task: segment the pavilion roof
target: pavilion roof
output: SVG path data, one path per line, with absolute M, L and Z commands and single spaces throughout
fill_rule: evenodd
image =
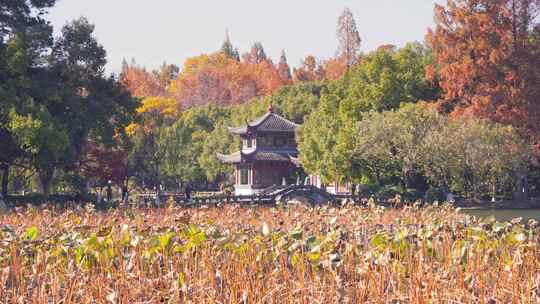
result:
M 235 127 L 228 127 L 229 130 L 232 134 L 243 135 L 247 134 L 250 131 L 258 132 L 279 133 L 294 133 L 299 126 L 293 122 L 279 115 L 274 113 L 270 108 L 266 114 L 251 122 L 247 122 L 247 124 L 243 126 L 234 128 Z
M 240 163 L 244 161 L 262 161 L 287 162 L 291 162 L 293 158 L 298 157 L 298 151 L 272 151 L 256 150 L 251 153 L 236 152 L 232 154 L 228 155 L 217 153 L 217 158 L 225 163 L 233 164 Z

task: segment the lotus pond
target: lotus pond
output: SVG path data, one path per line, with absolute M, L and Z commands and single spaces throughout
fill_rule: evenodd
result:
M 391 209 L 350 206 L 339 208 L 327 206 L 311 208 L 281 208 L 225 206 L 208 208 L 118 209 L 100 213 L 90 208 L 62 211 L 43 209 L 19 209 L 0 217 L 0 302 L 5 303 L 366 303 L 540 303 L 540 231 L 533 222 L 501 222 L 469 216 L 449 207 Z

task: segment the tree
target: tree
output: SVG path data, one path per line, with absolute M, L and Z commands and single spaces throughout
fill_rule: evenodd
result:
M 10 117 L 15 108 L 20 109 L 29 105 L 32 99 L 29 87 L 29 83 L 44 60 L 44 55 L 50 47 L 52 42 L 52 30 L 49 24 L 43 17 L 47 10 L 55 4 L 56 0 L 36 0 L 34 1 L 7 1 L 0 2 L 0 150 L 1 192 L 5 197 L 8 192 L 8 186 L 10 167 L 21 164 L 28 156 L 17 144 L 15 136 L 10 129 Z
M 86 145 L 83 155 L 78 164 L 77 170 L 84 178 L 87 183 L 88 184 L 95 187 L 103 187 L 109 180 L 121 186 L 126 180 L 128 176 L 127 155 L 127 151 L 123 149 L 113 149 L 91 142 Z
M 106 62 L 106 53 L 104 49 L 93 36 L 94 26 L 83 17 L 68 24 L 62 28 L 62 36 L 55 41 L 49 60 L 52 75 L 57 75 L 58 78 L 53 78 L 55 83 L 51 84 L 53 96 L 58 96 L 59 100 L 50 100 L 48 96 L 40 96 L 47 105 L 48 110 L 56 123 L 67 129 L 69 144 L 70 148 L 67 155 L 58 155 L 64 167 L 70 167 L 82 153 L 84 147 L 90 138 L 97 140 L 99 144 L 111 145 L 115 144 L 115 138 L 129 122 L 135 109 L 136 104 L 131 97 L 117 82 L 112 76 L 108 78 L 103 74 Z M 44 177 L 52 177 L 58 163 L 50 162 L 46 167 L 40 166 L 40 171 Z M 62 89 L 55 87 L 56 83 L 63 83 Z M 43 179 L 44 186 L 47 187 L 46 179 Z
M 439 187 L 445 191 L 454 191 L 476 199 L 489 195 L 493 197 L 500 193 L 510 194 L 519 184 L 525 169 L 529 164 L 532 154 L 531 146 L 511 127 L 498 124 L 486 120 L 472 119 L 459 119 L 461 120 L 448 121 L 439 128 L 433 130 L 424 137 L 423 153 L 421 162 L 426 176 L 434 186 Z
M 227 119 L 216 123 L 214 130 L 210 132 L 207 136 L 200 155 L 198 159 L 201 168 L 205 174 L 207 180 L 212 181 L 227 181 L 227 177 L 233 176 L 233 166 L 224 163 L 216 158 L 216 153 L 234 153 L 239 145 L 238 138 L 232 138 L 228 130 L 226 124 L 230 121 Z
M 273 94 L 257 102 L 250 104 L 251 107 L 258 107 L 261 112 L 266 111 L 268 105 L 272 104 L 275 112 L 285 117 L 298 124 L 302 124 L 305 118 L 319 106 L 319 100 L 321 95 L 321 91 L 325 88 L 325 84 L 315 83 L 299 83 L 291 86 L 284 86 Z
M 330 80 L 336 80 L 340 78 L 346 73 L 348 69 L 347 62 L 344 58 L 340 57 L 336 58 L 331 58 L 326 60 L 322 62 L 325 78 L 325 79 Z
M 41 50 L 47 57 L 42 57 L 40 62 L 33 67 L 26 80 L 26 94 L 23 100 L 9 109 L 7 129 L 12 135 L 12 140 L 28 159 L 27 163 L 37 171 L 45 194 L 49 193 L 55 173 L 59 170 L 69 171 L 73 169 L 89 139 L 95 139 L 99 144 L 112 145 L 130 119 L 136 105 L 132 98 L 117 82 L 113 77 L 105 78 L 104 71 L 106 53 L 93 36 L 94 27 L 84 17 L 64 26 L 62 34 L 49 48 Z
M 209 138 L 212 145 L 216 143 L 223 144 L 223 138 L 219 139 L 211 136 L 217 125 L 223 126 L 222 123 L 229 115 L 229 110 L 218 107 L 214 105 L 206 105 L 208 106 L 192 108 L 184 112 L 180 118 L 172 125 L 162 130 L 159 135 L 158 140 L 158 148 L 163 156 L 163 162 L 161 172 L 163 176 L 173 177 L 192 182 L 209 180 L 217 178 L 220 174 L 220 170 L 212 170 L 206 173 L 203 169 L 209 163 L 216 163 L 208 158 L 216 156 L 212 152 L 217 152 L 218 146 L 209 146 Z
M 177 79 L 179 72 L 179 67 L 173 64 L 168 64 L 164 62 L 159 69 L 155 70 L 152 72 L 155 79 L 156 79 L 163 91 L 167 91 L 169 87 L 172 82 L 173 81 Z
M 280 60 L 278 66 L 278 72 L 280 77 L 285 83 L 289 83 L 292 81 L 292 77 L 290 68 L 287 62 L 287 60 L 286 55 L 284 50 L 283 49 L 281 55 Z
M 342 14 L 338 20 L 337 35 L 339 43 L 337 53 L 337 57 L 342 57 L 346 61 L 348 69 L 357 62 L 358 58 L 359 51 L 361 43 L 361 39 L 357 29 L 355 20 L 353 15 L 349 8 L 345 8 Z
M 309 115 L 300 129 L 297 136 L 298 146 L 303 167 L 307 172 L 319 175 L 324 182 L 334 181 L 346 173 L 342 165 L 340 155 L 335 148 L 338 143 L 338 134 L 341 129 L 342 123 L 336 114 L 336 110 L 339 106 L 339 99 L 336 95 L 324 94 L 321 99 L 320 106 L 310 115 Z
M 268 60 L 268 59 L 265 52 L 261 42 L 256 42 L 252 47 L 249 53 L 243 54 L 243 58 L 246 63 L 254 64 L 258 64 L 264 61 Z
M 32 156 L 32 166 L 36 168 L 38 172 L 44 194 L 49 194 L 51 183 L 54 176 L 54 170 L 61 162 L 70 157 L 69 153 L 70 151 L 69 130 L 61 124 L 45 110 L 39 110 L 34 113 L 24 116 L 19 114 L 14 111 L 10 112 L 10 119 L 9 130 L 16 138 L 16 142 L 20 147 L 24 147 L 24 151 Z
M 325 79 L 325 74 L 324 67 L 320 63 L 315 57 L 310 55 L 305 58 L 302 62 L 300 67 L 294 70 L 294 82 L 305 82 L 320 81 Z
M 223 43 L 220 51 L 221 53 L 229 58 L 233 59 L 237 61 L 240 61 L 239 53 L 238 53 L 237 49 L 234 48 L 230 40 L 228 32 L 227 31 L 225 40 Z
M 417 42 L 407 43 L 404 47 L 397 49 L 387 50 L 396 62 L 398 69 L 398 80 L 403 84 L 403 102 L 414 102 L 418 100 L 433 101 L 437 101 L 441 95 L 441 90 L 439 86 L 426 76 L 426 68 L 435 62 L 431 50 L 422 44 Z
M 239 62 L 226 56 L 219 52 L 214 54 L 197 56 L 186 60 L 184 67 L 177 80 L 172 82 L 169 92 L 175 99 L 185 107 L 189 107 L 197 105 L 204 105 L 211 103 L 225 105 L 244 103 L 255 97 L 270 95 L 276 90 L 286 84 L 287 82 L 281 78 L 277 68 L 268 60 L 258 60 L 256 54 L 253 60 L 249 59 Z
M 356 154 L 352 148 L 358 145 L 362 132 L 357 132 L 358 125 L 368 116 L 377 116 L 379 112 L 398 109 L 402 103 L 417 102 L 422 98 L 431 96 L 437 90 L 425 79 L 423 67 L 430 62 L 427 53 L 419 46 L 409 45 L 394 52 L 379 50 L 364 57 L 361 62 L 339 79 L 328 84 L 322 93 L 319 107 L 307 117 L 298 137 L 303 164 L 308 172 L 320 175 L 327 181 L 339 179 L 358 182 L 363 178 L 368 177 L 380 185 L 387 183 L 389 177 L 399 180 L 404 184 L 412 184 L 418 170 L 416 160 L 401 159 L 389 154 L 390 146 L 385 146 L 386 142 L 379 140 L 374 140 L 365 145 L 366 149 Z M 391 132 L 386 122 L 391 121 L 397 130 L 406 125 L 411 128 L 396 133 L 401 134 L 401 138 L 420 127 L 413 123 L 407 124 L 385 116 L 384 120 L 373 119 L 374 129 L 365 129 L 372 132 Z M 383 138 L 394 138 L 388 133 Z M 407 147 L 406 143 L 402 141 L 402 147 Z M 400 166 L 406 161 L 406 167 Z M 411 135 L 407 138 L 416 138 Z M 365 158 L 360 155 L 370 156 Z
M 478 119 L 452 120 L 438 113 L 433 104 L 425 103 L 403 104 L 400 110 L 368 113 L 358 124 L 356 138 L 348 144 L 346 157 L 358 165 L 357 170 L 365 173 L 380 186 L 399 183 L 403 189 L 411 188 L 422 191 L 427 190 L 426 180 L 434 188 L 439 189 L 446 193 L 454 192 L 475 198 L 481 198 L 487 194 L 508 193 L 518 185 L 518 181 L 522 178 L 521 173 L 530 161 L 531 151 L 530 146 L 517 133 L 513 128 Z M 337 146 L 339 151 L 340 144 L 338 140 Z
M 521 0 L 452 0 L 446 6 L 436 5 L 435 12 L 436 28 L 428 32 L 427 39 L 437 61 L 428 71 L 432 78 L 438 80 L 443 90 L 441 101 L 441 111 L 452 112 L 454 116 L 465 116 L 487 118 L 500 123 L 511 124 L 527 135 L 535 142 L 539 142 L 540 129 L 537 122 L 540 113 L 537 101 L 540 79 L 538 50 L 540 46 L 539 41 L 533 38 L 538 27 L 538 14 L 540 7 L 539 1 Z
M 342 81 L 346 82 L 345 102 L 357 104 L 361 111 L 368 111 L 373 110 L 380 111 L 398 108 L 401 103 L 416 102 L 420 100 L 436 100 L 439 95 L 438 87 L 429 82 L 425 75 L 425 67 L 432 62 L 430 54 L 423 46 L 417 43 L 413 43 L 393 52 L 388 51 L 384 49 L 380 49 L 363 57 L 361 64 L 356 65 Z
M 166 67 L 167 70 L 162 69 L 156 73 L 150 73 L 143 67 L 139 67 L 134 60 L 130 65 L 124 59 L 122 66 L 122 70 L 119 79 L 122 84 L 132 95 L 140 98 L 160 96 L 166 96 L 168 87 L 172 83 L 174 83 L 173 76 L 177 76 L 176 68 L 172 66 Z M 170 75 L 171 79 L 167 79 L 167 74 Z

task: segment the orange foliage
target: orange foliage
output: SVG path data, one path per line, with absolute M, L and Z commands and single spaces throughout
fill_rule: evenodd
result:
M 128 65 L 124 63 L 120 77 L 120 81 L 131 93 L 134 96 L 142 98 L 153 96 L 161 96 L 165 95 L 165 90 L 160 84 L 158 80 L 149 72 L 145 69 L 134 64 Z
M 210 54 L 205 54 L 189 58 L 185 62 L 182 71 L 172 79 L 162 79 L 170 73 L 162 73 L 157 76 L 156 72 L 147 72 L 144 68 L 138 67 L 134 63 L 130 65 L 124 64 L 120 78 L 125 87 L 135 96 L 143 98 L 143 106 L 138 111 L 140 115 L 147 111 L 142 108 L 156 109 L 166 116 L 175 116 L 180 110 L 180 105 L 188 107 L 213 103 L 221 105 L 240 104 L 246 102 L 255 97 L 268 96 L 283 86 L 298 82 L 319 81 L 327 79 L 336 79 L 342 76 L 347 70 L 347 62 L 342 58 L 330 59 L 323 62 L 318 61 L 314 56 L 306 57 L 300 68 L 294 70 L 294 82 L 284 51 L 279 62 L 276 66 L 267 58 L 261 45 L 257 43 L 240 61 L 221 52 Z M 154 103 L 164 102 L 169 106 L 158 105 Z M 131 131 L 135 131 L 135 126 L 131 126 Z M 151 104 L 156 106 L 147 106 Z
M 335 80 L 343 76 L 347 71 L 348 70 L 347 63 L 346 59 L 343 57 L 339 58 L 332 58 L 327 60 L 323 62 L 323 68 L 325 73 L 325 78 L 331 80 Z
M 269 95 L 270 94 L 287 83 L 287 81 L 281 78 L 277 68 L 268 60 L 263 60 L 257 63 L 253 61 L 245 62 L 241 62 L 220 53 L 209 55 L 203 55 L 191 58 L 186 61 L 185 68 L 179 76 L 177 80 L 172 82 L 169 93 L 184 105 L 189 106 L 205 104 L 211 102 L 219 104 L 237 104 L 245 102 L 254 97 Z
M 322 61 L 311 55 L 303 59 L 301 66 L 294 70 L 294 82 L 306 82 L 328 80 L 335 80 L 343 76 L 348 71 L 347 58 L 342 56 L 336 58 L 332 58 Z
M 540 49 L 539 40 L 532 39 L 531 29 L 535 18 L 534 14 L 540 9 L 538 2 L 526 0 L 450 0 L 447 7 L 437 5 L 435 11 L 436 29 L 429 32 L 427 38 L 436 58 L 436 64 L 428 69 L 426 74 L 433 80 L 438 81 L 444 92 L 440 105 L 444 111 L 453 112 L 453 116 L 468 116 L 488 118 L 499 122 L 511 124 L 519 128 L 539 143 L 540 137 L 540 127 L 538 123 L 540 111 L 537 103 L 540 74 L 538 69 Z
M 325 80 L 325 71 L 323 66 L 314 56 L 310 55 L 305 58 L 302 62 L 301 66 L 299 68 L 295 69 L 293 73 L 295 82 L 307 82 Z

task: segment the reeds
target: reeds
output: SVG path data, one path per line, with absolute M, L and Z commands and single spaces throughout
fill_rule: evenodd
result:
M 0 302 L 5 303 L 366 303 L 540 303 L 540 231 L 535 227 L 527 227 L 522 223 L 499 223 L 492 220 L 481 220 L 464 215 L 448 207 L 391 209 L 355 207 L 278 208 L 225 206 L 220 208 L 119 209 L 106 212 L 97 212 L 91 209 L 56 211 L 41 209 L 19 209 L 1 218 L 0 247 Z

